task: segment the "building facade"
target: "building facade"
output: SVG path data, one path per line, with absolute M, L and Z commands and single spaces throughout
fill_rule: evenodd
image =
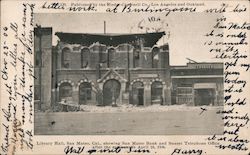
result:
M 194 106 L 201 105 L 223 105 L 224 98 L 223 94 L 224 90 L 223 71 L 223 63 L 199 63 L 193 62 L 195 63 L 189 63 L 185 66 L 171 66 L 171 72 L 172 94 L 171 92 L 172 100 L 172 104 L 179 104 L 196 105 Z
M 211 82 L 217 86 L 213 86 L 211 93 L 217 97 L 214 101 L 215 106 L 220 99 L 221 86 L 223 87 L 223 65 L 218 68 L 214 67 L 210 70 L 211 74 L 215 74 L 221 77 L 211 79 L 210 76 L 200 78 L 198 76 L 206 72 L 197 72 L 197 78 L 192 78 L 186 77 L 190 70 L 194 64 L 189 64 L 186 68 L 182 66 L 169 66 L 169 44 L 157 47 L 156 44 L 161 37 L 165 35 L 164 32 L 137 34 L 96 34 L 68 33 L 58 32 L 54 34 L 59 38 L 58 44 L 52 48 L 51 43 L 51 38 L 43 36 L 40 40 L 45 44 L 50 41 L 50 44 L 43 46 L 38 40 L 35 44 L 35 52 L 39 51 L 43 54 L 39 54 L 41 59 L 48 57 L 46 53 L 50 53 L 50 59 L 40 68 L 41 74 L 40 76 L 42 80 L 36 79 L 42 83 L 46 83 L 48 87 L 43 87 L 39 89 L 46 95 L 39 98 L 46 98 L 46 100 L 39 100 L 38 105 L 49 108 L 54 106 L 60 102 L 69 102 L 82 105 L 94 105 L 105 106 L 125 104 L 142 105 L 148 106 L 154 104 L 168 105 L 184 103 L 179 90 L 184 85 L 190 86 L 183 91 L 191 94 L 190 88 L 193 95 L 187 104 L 194 105 L 202 104 L 197 99 L 194 94 L 201 94 L 206 92 L 199 91 L 207 84 Z M 46 32 L 45 28 L 36 28 L 35 33 L 35 39 L 39 40 L 39 34 L 37 29 L 42 29 Z M 48 45 L 51 51 L 46 51 Z M 214 72 L 217 68 L 221 71 Z M 183 78 L 178 77 L 183 75 Z M 216 64 L 210 64 L 213 66 Z

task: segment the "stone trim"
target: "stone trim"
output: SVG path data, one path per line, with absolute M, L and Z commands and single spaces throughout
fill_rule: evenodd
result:
M 163 80 L 159 78 L 155 78 L 151 80 L 150 79 L 150 84 L 151 86 L 153 82 L 161 82 L 163 84 L 161 85 L 165 85 L 167 84 L 163 81 L 161 81 Z
M 57 85 L 57 90 L 59 93 L 59 88 L 62 83 L 67 83 L 71 84 L 73 90 L 74 88 L 74 82 L 73 82 L 70 80 L 64 79 L 66 80 L 61 80 Z
M 112 79 L 118 80 L 119 82 L 124 83 L 122 82 L 126 82 L 128 81 L 124 78 L 118 73 L 114 70 L 112 69 L 111 69 L 105 73 L 101 79 L 97 80 L 98 83 L 104 83 L 109 80 Z
M 131 86 L 136 82 L 142 82 L 145 87 L 146 83 L 146 79 L 145 81 L 142 79 L 138 79 L 140 78 L 133 80 L 131 82 Z
M 77 87 L 81 86 L 79 85 L 85 82 L 90 83 L 92 87 L 93 85 L 94 87 L 94 82 L 91 80 L 86 79 L 82 79 L 77 83 Z

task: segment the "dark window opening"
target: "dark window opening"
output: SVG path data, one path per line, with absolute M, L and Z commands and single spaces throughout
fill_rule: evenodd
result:
M 72 87 L 70 83 L 62 83 L 59 88 L 59 95 L 60 101 L 64 99 L 65 100 L 70 100 L 71 97 L 72 99 Z
M 107 63 L 107 59 L 106 46 L 100 46 L 99 49 L 99 51 L 100 63 Z
M 88 48 L 85 48 L 81 50 L 81 68 L 85 68 L 88 67 L 88 64 L 90 52 Z
M 87 104 L 87 101 L 90 100 L 91 100 L 92 96 L 91 98 L 92 93 L 91 95 L 92 90 L 91 83 L 85 82 L 83 83 L 81 83 L 79 87 L 79 103 L 82 104 Z
M 157 47 L 153 48 L 152 53 L 152 68 L 158 68 L 159 67 L 159 63 L 160 55 L 159 56 L 160 52 L 159 48 L 155 48 Z
M 116 62 L 115 57 L 115 49 L 114 48 L 110 48 L 109 50 L 108 48 L 108 67 L 112 68 L 115 67 L 115 60 Z
M 134 68 L 140 67 L 139 66 L 140 54 L 140 50 L 139 49 L 135 49 L 133 53 L 134 61 Z
M 62 51 L 62 58 L 61 63 L 63 68 L 69 68 L 70 64 L 70 49 L 68 48 L 64 48 Z

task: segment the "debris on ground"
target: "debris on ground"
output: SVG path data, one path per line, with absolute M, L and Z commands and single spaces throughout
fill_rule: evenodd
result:
M 127 105 L 117 105 L 117 107 L 108 106 L 104 106 L 86 105 L 81 105 L 80 107 L 80 111 L 85 112 L 101 112 L 99 113 L 108 112 L 156 112 L 175 111 L 186 111 L 199 110 L 202 108 L 204 108 L 208 110 L 211 109 L 220 109 L 224 107 L 220 106 L 188 106 L 184 104 L 182 105 L 161 105 L 157 104 L 148 106 L 138 106 L 130 104 L 125 104 Z

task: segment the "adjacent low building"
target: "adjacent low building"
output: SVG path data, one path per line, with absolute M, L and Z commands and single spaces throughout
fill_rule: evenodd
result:
M 215 63 L 209 63 L 189 64 L 186 66 L 169 66 L 169 45 L 165 43 L 162 47 L 155 44 L 166 34 L 162 32 L 139 34 L 95 34 L 73 33 L 56 32 L 55 34 L 59 39 L 58 45 L 52 48 L 51 41 L 52 32 L 51 28 L 35 28 L 35 54 L 36 52 L 35 61 L 40 58 L 43 64 L 36 66 L 35 73 L 41 77 L 34 81 L 40 85 L 35 85 L 35 97 L 36 103 L 40 108 L 45 109 L 53 107 L 60 102 L 69 102 L 82 105 L 98 105 L 105 106 L 125 104 L 142 105 L 148 106 L 154 104 L 168 105 L 175 104 L 204 105 L 218 105 L 222 103 L 223 93 L 223 64 Z M 206 98 L 206 94 L 212 94 Z
M 223 77 L 223 63 L 189 63 L 185 66 L 171 66 L 171 75 L 172 91 L 171 96 L 172 100 L 172 104 L 179 104 L 196 105 L 194 106 L 201 105 L 223 105 L 223 101 L 224 99 L 223 95 L 224 87 L 223 82 L 224 84 Z

